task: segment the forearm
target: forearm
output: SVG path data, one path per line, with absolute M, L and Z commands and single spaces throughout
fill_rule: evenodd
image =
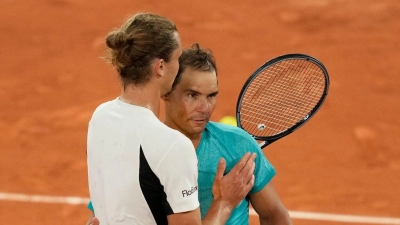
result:
M 229 218 L 231 214 L 233 207 L 221 201 L 213 201 L 213 202 L 209 210 L 206 215 L 202 221 L 202 225 L 222 225 L 226 223 L 226 222 Z
M 285 209 L 283 212 L 277 213 L 270 217 L 264 217 L 260 216 L 259 219 L 260 225 L 292 225 L 292 223 L 289 215 L 287 211 Z

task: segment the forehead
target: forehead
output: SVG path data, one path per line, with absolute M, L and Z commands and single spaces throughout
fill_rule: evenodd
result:
M 187 68 L 181 75 L 181 77 L 180 81 L 177 85 L 176 88 L 186 90 L 188 89 L 196 91 L 203 90 L 217 91 L 218 87 L 218 83 L 217 76 L 215 72 L 215 71 L 210 72 L 206 71 L 201 71 L 195 70 L 191 68 Z

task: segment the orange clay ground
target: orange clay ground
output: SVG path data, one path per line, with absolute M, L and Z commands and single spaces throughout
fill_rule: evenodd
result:
M 396 0 L 292 0 L 270 1 L 257 0 L 151 1 L 143 0 L 131 1 L 47 0 L 39 1 L 1 0 L 0 5 L 0 132 L 0 192 L 36 195 L 88 197 L 86 158 L 86 133 L 88 121 L 96 105 L 120 95 L 119 83 L 116 72 L 100 58 L 105 51 L 104 38 L 109 31 L 123 22 L 127 16 L 140 11 L 159 13 L 176 21 L 185 48 L 196 42 L 213 50 L 219 67 L 219 103 L 212 118 L 215 122 L 227 115 L 234 115 L 237 97 L 244 82 L 251 73 L 267 60 L 285 53 L 306 53 L 319 59 L 326 65 L 331 77 L 330 91 L 327 100 L 315 117 L 307 124 L 291 135 L 267 147 L 264 151 L 278 173 L 273 181 L 284 204 L 291 211 L 386 217 L 400 217 L 400 137 L 400 77 L 400 3 Z M 84 224 L 89 214 L 85 205 L 55 204 L 0 200 L 0 224 L 30 225 L 71 224 Z M 348 223 L 306 220 L 293 218 L 294 224 L 328 225 Z M 251 224 L 259 224 L 253 216 Z

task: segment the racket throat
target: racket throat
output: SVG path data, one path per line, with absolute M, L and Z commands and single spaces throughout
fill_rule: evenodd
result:
M 261 141 L 263 142 L 259 143 L 259 147 L 262 149 L 268 145 L 270 143 L 267 141 Z

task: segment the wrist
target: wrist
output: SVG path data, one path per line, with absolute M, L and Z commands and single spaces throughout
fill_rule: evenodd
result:
M 229 202 L 221 200 L 222 199 L 214 199 L 209 210 L 203 220 L 203 225 L 220 224 L 225 224 L 226 222 L 229 218 L 233 209 L 232 204 L 229 204 Z
M 234 208 L 235 208 L 235 204 L 234 206 L 231 202 L 221 199 L 215 199 L 212 204 L 222 212 L 226 213 L 230 215 Z

